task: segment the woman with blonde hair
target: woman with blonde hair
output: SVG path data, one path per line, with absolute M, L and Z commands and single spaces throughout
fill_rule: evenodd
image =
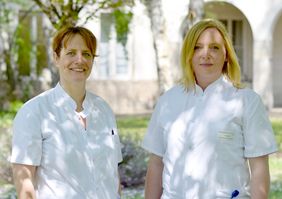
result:
M 145 194 L 145 199 L 204 199 L 227 198 L 244 198 L 267 199 L 269 190 L 269 176 L 268 155 L 277 151 L 273 131 L 264 106 L 259 95 L 250 89 L 243 87 L 240 80 L 240 67 L 233 46 L 225 28 L 220 22 L 214 19 L 204 19 L 193 26 L 187 34 L 184 40 L 181 55 L 181 61 L 183 72 L 182 83 L 172 88 L 160 97 L 151 118 L 148 129 L 143 142 L 143 147 L 151 153 L 146 177 Z

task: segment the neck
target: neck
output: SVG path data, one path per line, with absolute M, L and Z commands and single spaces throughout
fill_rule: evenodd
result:
M 85 83 L 77 84 L 65 84 L 60 81 L 60 84 L 62 87 L 68 94 L 76 103 L 76 110 L 77 112 L 81 112 L 83 109 L 82 104 L 84 100 L 86 92 L 85 87 Z
M 210 81 L 206 79 L 203 80 L 196 80 L 198 86 L 199 86 L 204 90 L 214 81 Z
M 214 77 L 209 78 L 211 77 L 204 77 L 196 78 L 196 81 L 197 85 L 198 85 L 204 90 L 211 84 L 215 81 L 219 79 L 221 75 Z

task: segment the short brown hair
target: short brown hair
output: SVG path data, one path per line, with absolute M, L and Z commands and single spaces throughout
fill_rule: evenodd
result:
M 66 26 L 59 30 L 55 35 L 53 39 L 52 48 L 54 53 L 55 52 L 59 57 L 62 47 L 66 47 L 67 42 L 75 35 L 77 34 L 81 35 L 90 51 L 93 57 L 93 59 L 96 55 L 95 52 L 96 54 L 97 41 L 95 36 L 91 31 L 86 28 L 79 26 Z

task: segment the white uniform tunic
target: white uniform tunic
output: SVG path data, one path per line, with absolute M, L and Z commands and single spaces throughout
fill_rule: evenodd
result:
M 122 159 L 119 139 L 117 131 L 115 118 L 109 106 L 99 97 L 91 93 L 87 92 L 83 105 L 84 110 L 81 114 L 86 118 L 86 127 L 85 129 L 79 120 L 79 116 L 75 111 L 76 105 L 72 98 L 62 88 L 59 84 L 54 88 L 45 92 L 27 102 L 19 111 L 14 119 L 13 134 L 13 144 L 11 162 L 16 163 L 38 166 L 36 172 L 37 198 L 42 199 L 111 199 L 118 198 L 118 164 Z
M 277 149 L 271 125 L 260 98 L 256 93 L 249 89 L 238 89 L 233 87 L 225 78 L 221 77 L 206 88 L 204 92 L 198 85 L 194 91 L 187 92 L 182 86 L 176 86 L 163 95 L 159 100 L 157 104 L 149 125 L 148 131 L 144 138 L 143 147 L 150 152 L 163 157 L 164 168 L 163 173 L 163 192 L 162 199 L 206 199 L 229 198 L 234 190 L 239 190 L 239 196 L 235 198 L 250 198 L 249 187 L 250 177 L 246 158 L 251 157 L 256 157 L 275 152 Z

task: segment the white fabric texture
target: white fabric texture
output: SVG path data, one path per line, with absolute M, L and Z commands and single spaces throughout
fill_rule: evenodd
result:
M 217 80 L 207 87 L 204 91 L 197 85 L 194 91 L 186 91 L 185 88 L 179 85 L 174 87 L 161 96 L 152 115 L 147 132 L 142 145 L 146 150 L 163 158 L 164 167 L 163 174 L 163 194 L 162 198 L 177 199 L 205 199 L 230 198 L 232 191 L 237 190 L 240 192 L 238 198 L 249 198 L 249 173 L 247 161 L 247 157 L 256 157 L 276 152 L 277 148 L 271 124 L 260 97 L 253 91 L 247 88 L 241 89 L 236 88 L 222 76 Z
M 16 163 L 38 166 L 36 174 L 37 194 L 37 198 L 42 199 L 48 199 L 52 198 L 61 199 L 112 199 L 118 197 L 118 163 L 122 161 L 120 143 L 115 118 L 113 112 L 104 100 L 90 92 L 86 92 L 86 96 L 83 103 L 84 112 L 77 114 L 75 110 L 76 105 L 72 98 L 67 94 L 59 84 L 54 88 L 45 92 L 27 102 L 19 111 L 14 119 L 13 128 L 13 144 L 11 162 Z M 78 116 L 86 117 L 86 130 L 82 125 Z

